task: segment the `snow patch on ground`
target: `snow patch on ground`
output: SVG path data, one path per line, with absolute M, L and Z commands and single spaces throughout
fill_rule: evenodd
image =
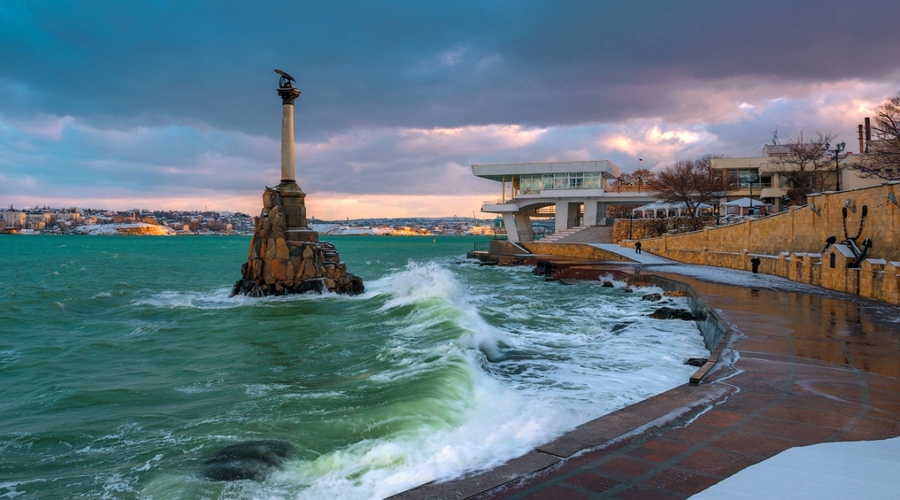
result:
M 647 253 L 637 254 L 633 248 L 622 247 L 617 244 L 593 244 L 592 246 L 620 255 L 643 265 L 640 269 L 665 273 L 679 274 L 709 282 L 733 285 L 751 288 L 789 291 L 820 295 L 844 295 L 811 285 L 795 282 L 778 276 L 762 274 L 754 275 L 750 271 L 682 263 Z
M 897 499 L 900 494 L 900 437 L 878 441 L 828 443 L 789 449 L 769 459 L 745 469 L 690 498 L 700 500 L 756 500 L 762 498 L 820 499 L 834 498 L 885 499 Z

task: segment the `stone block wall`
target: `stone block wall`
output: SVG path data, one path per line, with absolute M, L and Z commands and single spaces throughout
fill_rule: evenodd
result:
M 898 304 L 898 272 L 900 268 L 900 206 L 890 200 L 889 194 L 900 200 L 900 182 L 889 182 L 879 186 L 810 196 L 806 206 L 792 208 L 786 212 L 729 226 L 709 228 L 694 232 L 642 240 L 642 250 L 682 262 L 749 270 L 751 258 L 755 255 L 761 258 L 760 272 L 847 293 Z M 867 238 L 871 239 L 872 247 L 859 267 L 850 267 L 856 259 L 835 245 L 826 248 L 826 239 L 834 236 L 838 242 L 857 236 L 860 243 Z M 863 221 L 863 206 L 867 212 Z M 633 242 L 626 242 L 625 246 L 633 246 Z
M 555 243 L 525 242 L 520 244 L 533 254 L 545 254 L 581 260 L 625 261 L 626 262 L 631 260 L 616 254 L 585 244 Z
M 290 227 L 284 210 L 292 211 L 297 218 L 300 213 L 296 207 L 282 205 L 282 199 L 292 200 L 299 197 L 282 196 L 277 190 L 267 188 L 263 196 L 264 207 L 260 216 L 255 219 L 256 225 L 248 250 L 248 259 L 241 269 L 241 278 L 234 285 L 231 295 L 242 294 L 252 296 L 279 295 L 297 293 L 332 291 L 336 293 L 358 294 L 364 291 L 363 281 L 347 271 L 334 245 L 328 242 L 319 242 L 317 233 L 306 228 Z

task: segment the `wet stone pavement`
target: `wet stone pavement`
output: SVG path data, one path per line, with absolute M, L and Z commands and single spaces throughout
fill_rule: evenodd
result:
M 742 470 L 789 448 L 825 442 L 871 440 L 900 437 L 900 307 L 830 293 L 808 294 L 765 287 L 743 287 L 710 283 L 676 275 L 662 275 L 691 285 L 702 300 L 735 330 L 718 366 L 697 386 L 686 385 L 588 423 L 521 458 L 493 470 L 443 483 L 432 483 L 401 494 L 395 498 L 560 499 L 684 499 Z

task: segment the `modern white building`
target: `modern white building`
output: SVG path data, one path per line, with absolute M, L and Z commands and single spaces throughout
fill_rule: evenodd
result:
M 534 241 L 534 232 L 530 217 L 555 216 L 555 231 L 561 231 L 572 227 L 607 225 L 607 204 L 626 204 L 643 205 L 656 200 L 655 194 L 645 189 L 629 187 L 608 190 L 608 181 L 617 179 L 623 174 L 619 168 L 607 160 L 531 163 L 483 164 L 471 165 L 474 176 L 501 182 L 500 200 L 483 202 L 482 212 L 500 214 L 506 227 L 509 240 L 513 242 Z

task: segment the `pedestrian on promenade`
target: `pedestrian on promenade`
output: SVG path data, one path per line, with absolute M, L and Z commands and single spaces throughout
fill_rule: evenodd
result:
M 641 254 L 641 249 L 642 245 L 640 241 L 637 241 L 635 244 L 635 249 L 637 254 Z
M 751 260 L 752 272 L 754 276 L 758 276 L 758 272 L 759 266 L 761 262 L 758 256 L 754 256 Z

